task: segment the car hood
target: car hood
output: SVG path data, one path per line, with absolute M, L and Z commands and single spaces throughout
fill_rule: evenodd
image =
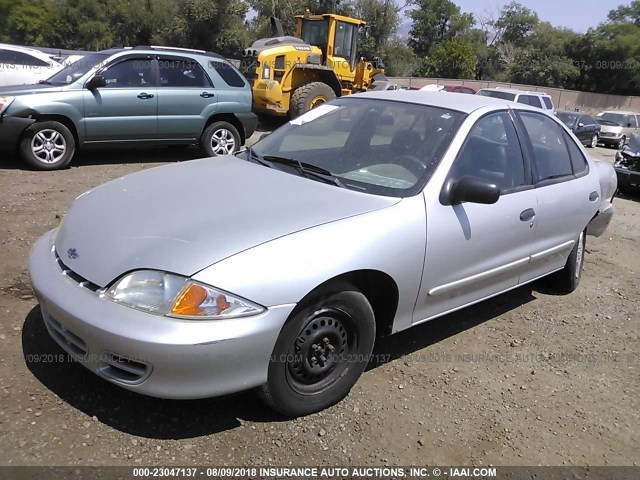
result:
M 381 197 L 349 190 L 259 165 L 231 156 L 198 160 L 155 168 L 117 179 L 79 196 L 66 215 L 56 235 L 55 248 L 62 261 L 77 274 L 103 288 L 122 274 L 137 269 L 157 269 L 189 276 L 225 258 L 265 242 L 315 226 L 390 206 L 398 202 L 398 198 Z
M 0 87 L 0 96 L 16 96 L 34 94 L 39 93 L 43 93 L 58 92 L 63 90 L 63 88 L 59 86 L 54 86 L 43 84 L 31 84 L 29 85 L 16 85 L 12 86 Z

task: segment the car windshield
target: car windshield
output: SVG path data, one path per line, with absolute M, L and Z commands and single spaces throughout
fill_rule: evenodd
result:
M 109 55 L 105 53 L 93 53 L 85 56 L 67 66 L 55 74 L 46 81 L 47 84 L 60 85 L 70 84 L 87 73 L 93 68 L 102 66 Z
M 564 124 L 570 128 L 574 127 L 576 123 L 578 116 L 578 114 L 566 112 L 557 112 L 557 116 Z
M 274 167 L 293 173 L 308 167 L 320 167 L 326 174 L 330 174 L 334 184 L 346 188 L 378 195 L 401 197 L 414 195 L 421 190 L 444 153 L 465 115 L 456 111 L 424 105 L 376 99 L 361 99 L 352 97 L 338 99 L 322 105 L 287 123 L 256 144 L 248 154 L 248 159 L 280 161 Z M 289 160 L 289 164 L 285 169 L 282 165 L 282 160 Z M 295 161 L 301 168 L 291 168 Z
M 595 119 L 598 124 L 605 126 L 621 126 L 615 122 L 598 117 Z
M 628 123 L 628 119 L 627 115 L 623 114 L 615 113 L 603 113 L 598 115 L 599 118 L 607 120 L 613 123 L 617 126 L 622 126 Z
M 513 93 L 494 90 L 480 90 L 477 95 L 487 96 L 511 101 L 515 100 L 516 95 Z

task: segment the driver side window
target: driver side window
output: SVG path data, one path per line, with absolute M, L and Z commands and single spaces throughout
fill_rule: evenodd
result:
M 501 112 L 488 115 L 480 119 L 473 127 L 452 167 L 452 176 L 457 179 L 466 176 L 476 177 L 493 182 L 505 193 L 514 188 L 525 185 L 524 163 L 519 141 L 512 121 L 507 112 Z
M 148 86 L 152 85 L 151 74 L 151 61 L 147 59 L 129 59 L 116 64 L 110 67 L 102 73 L 105 79 L 107 88 L 131 88 Z

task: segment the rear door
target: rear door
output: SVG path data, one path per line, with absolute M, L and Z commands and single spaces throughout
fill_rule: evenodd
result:
M 518 111 L 519 123 L 526 133 L 525 138 L 530 157 L 537 201 L 535 212 L 535 232 L 530 262 L 521 277 L 521 283 L 540 277 L 563 267 L 575 242 L 597 210 L 599 203 L 599 185 L 596 176 L 588 174 L 588 166 L 582 150 L 562 127 L 547 114 L 527 111 Z
M 105 78 L 106 86 L 92 90 L 84 89 L 86 143 L 112 142 L 114 141 L 123 142 L 153 140 L 157 138 L 157 107 L 158 103 L 156 83 L 153 65 L 154 59 L 149 56 L 130 56 L 116 61 L 97 73 Z
M 218 99 L 217 90 L 208 75 L 198 61 L 189 57 L 161 55 L 158 58 L 159 83 L 158 92 L 158 131 L 161 139 L 197 141 L 208 118 L 216 112 Z
M 533 212 L 536 207 L 536 193 L 530 181 L 530 172 L 526 165 L 512 117 L 508 111 L 489 113 L 480 118 L 472 128 L 441 187 L 424 189 L 427 215 L 427 244 L 423 278 L 414 316 L 414 324 L 517 286 L 520 275 L 527 265 L 534 233 Z M 496 183 L 501 189 L 500 198 L 496 204 L 463 203 L 450 206 L 443 192 L 448 184 L 464 176 L 478 177 Z

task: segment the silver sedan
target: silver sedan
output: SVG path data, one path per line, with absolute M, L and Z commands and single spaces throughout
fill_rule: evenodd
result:
M 572 133 L 560 121 L 536 108 L 481 96 L 399 91 L 369 93 L 337 99 L 294 119 L 241 154 L 169 165 L 123 177 L 81 195 L 72 205 L 59 228 L 44 235 L 32 248 L 28 268 L 49 334 L 70 354 L 98 376 L 133 391 L 164 398 L 195 398 L 216 396 L 254 388 L 271 407 L 293 417 L 327 408 L 345 397 L 366 367 L 377 335 L 391 334 L 483 300 L 545 276 L 558 291 L 569 293 L 579 285 L 585 250 L 585 234 L 601 235 L 612 218 L 616 176 L 611 166 L 592 160 Z

